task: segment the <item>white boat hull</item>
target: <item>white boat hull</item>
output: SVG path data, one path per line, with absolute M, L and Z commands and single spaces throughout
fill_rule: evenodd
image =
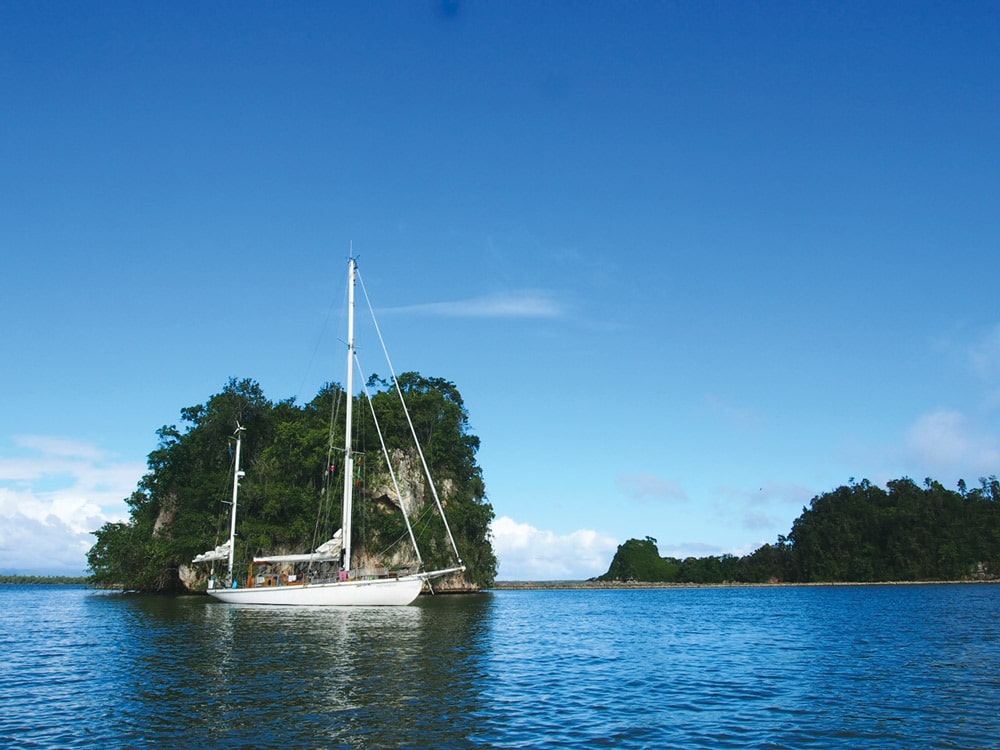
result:
M 403 606 L 411 604 L 419 595 L 423 585 L 423 578 L 419 576 L 408 576 L 403 578 L 362 580 L 337 582 L 227 589 L 211 589 L 207 593 L 222 602 L 244 604 L 298 606 Z

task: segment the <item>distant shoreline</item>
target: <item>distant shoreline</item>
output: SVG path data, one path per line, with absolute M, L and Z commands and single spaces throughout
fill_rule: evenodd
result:
M 0 585 L 32 585 L 36 584 L 57 585 L 73 585 L 86 584 L 90 581 L 87 577 L 75 576 L 40 575 L 0 574 Z
M 743 583 L 739 582 L 721 583 L 686 583 L 652 582 L 554 581 L 498 581 L 484 590 L 553 590 L 668 589 L 715 588 L 760 588 L 805 587 L 860 586 L 944 585 L 967 584 L 999 584 L 998 580 L 955 580 L 951 581 L 928 580 L 922 581 L 839 582 L 824 582 L 802 583 L 786 582 L 764 583 Z

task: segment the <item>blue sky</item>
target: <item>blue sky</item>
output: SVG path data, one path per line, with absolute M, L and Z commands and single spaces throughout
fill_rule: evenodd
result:
M 330 328 L 352 242 L 397 368 L 454 381 L 466 400 L 491 503 L 501 578 L 583 578 L 605 572 L 619 542 L 649 535 L 669 555 L 744 554 L 784 533 L 812 497 L 854 479 L 935 478 L 949 487 L 1000 471 L 1000 319 L 993 282 L 1000 271 L 1000 9 L 996 4 L 727 2 L 17 3 L 0 0 L 0 316 L 0 572 L 81 572 L 97 527 L 121 518 L 161 425 L 178 423 L 180 408 L 205 402 L 232 377 L 256 379 L 270 398 L 308 400 L 327 379 L 342 380 L 340 332 Z

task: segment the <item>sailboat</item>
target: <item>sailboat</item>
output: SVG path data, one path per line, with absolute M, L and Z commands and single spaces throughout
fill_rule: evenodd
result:
M 246 579 L 239 580 L 233 575 L 240 479 L 246 475 L 240 465 L 243 427 L 237 425 L 230 521 L 230 534 L 227 542 L 194 558 L 194 563 L 213 563 L 207 593 L 221 602 L 262 605 L 323 606 L 401 606 L 411 604 L 431 580 L 466 570 L 460 556 L 402 396 L 402 391 L 393 372 L 393 378 L 428 482 L 457 562 L 457 566 L 429 571 L 422 570 L 423 563 L 384 441 L 380 440 L 419 567 L 417 572 L 402 574 L 382 572 L 372 575 L 352 568 L 351 538 L 354 494 L 352 431 L 352 408 L 346 408 L 344 479 L 342 526 L 333 537 L 310 553 L 254 557 Z M 347 396 L 349 401 L 353 392 L 355 363 L 355 288 L 358 274 L 356 258 L 349 259 Z M 215 576 L 214 563 L 227 560 L 227 570 L 221 582 Z

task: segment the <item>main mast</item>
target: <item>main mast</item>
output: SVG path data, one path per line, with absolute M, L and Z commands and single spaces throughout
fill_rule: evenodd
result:
M 349 263 L 348 348 L 346 386 L 346 405 L 344 485 L 342 526 L 343 534 L 343 548 L 342 575 L 349 574 L 351 567 L 351 544 L 353 493 L 352 417 L 353 413 L 353 382 L 355 347 L 354 331 L 356 262 L 352 256 Z

